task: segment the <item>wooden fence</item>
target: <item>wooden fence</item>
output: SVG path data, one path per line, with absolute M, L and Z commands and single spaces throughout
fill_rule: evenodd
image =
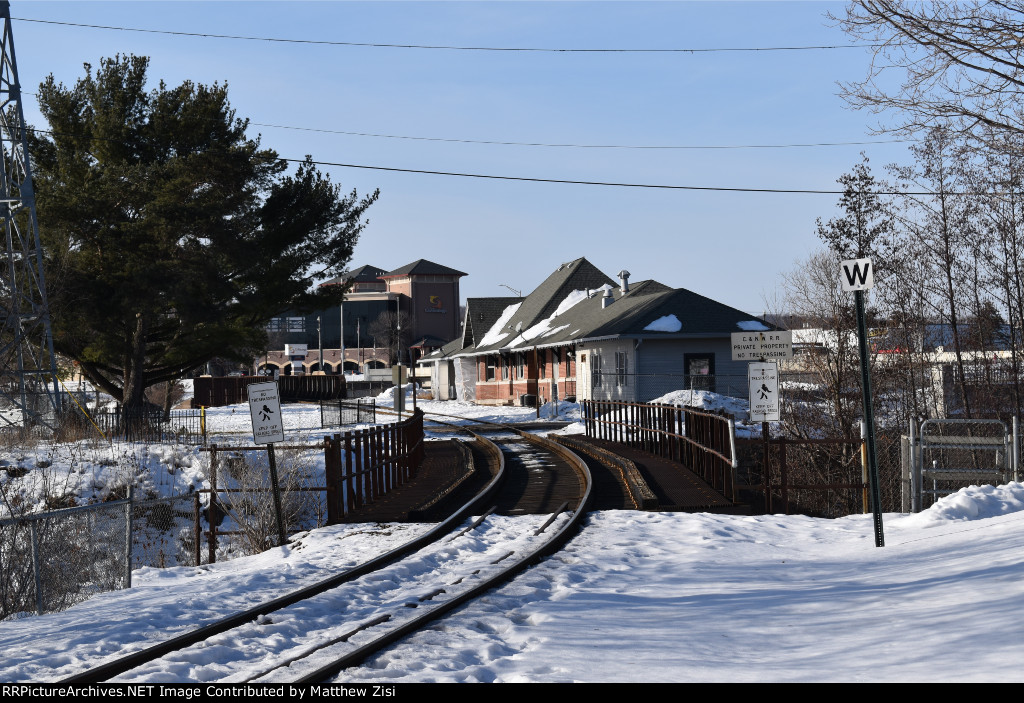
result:
M 423 412 L 417 409 L 407 420 L 325 437 L 322 444 L 299 446 L 274 445 L 279 449 L 296 450 L 323 449 L 325 461 L 325 485 L 299 488 L 293 490 L 326 492 L 327 524 L 338 524 L 355 509 L 378 500 L 386 494 L 414 477 L 422 464 L 424 456 Z M 248 451 L 267 450 L 268 445 L 248 447 L 226 447 L 213 444 L 200 450 L 211 452 L 210 477 L 211 488 L 202 490 L 216 496 L 222 493 L 251 493 L 252 489 L 232 487 L 218 487 L 218 468 L 221 455 Z M 208 533 L 209 561 L 214 563 L 217 544 L 218 527 L 225 512 L 220 503 L 221 498 L 211 498 L 208 519 L 211 528 Z
M 372 502 L 411 479 L 422 464 L 424 453 L 423 411 L 417 409 L 409 419 L 402 422 L 338 434 L 325 439 L 325 471 L 328 495 L 328 525 L 339 522 L 352 511 Z
M 217 407 L 248 402 L 247 390 L 249 384 L 266 382 L 274 379 L 264 376 L 214 377 L 205 376 L 193 379 L 194 395 L 193 406 Z M 340 375 L 303 375 L 295 376 L 281 375 L 277 380 L 281 402 L 332 400 L 346 398 L 346 379 Z
M 730 500 L 736 501 L 736 456 L 733 420 L 727 416 L 705 412 L 688 407 L 609 401 L 585 400 L 580 402 L 587 436 L 625 444 L 683 464 Z

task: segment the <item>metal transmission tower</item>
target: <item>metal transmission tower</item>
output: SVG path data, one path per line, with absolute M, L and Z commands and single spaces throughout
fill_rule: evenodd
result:
M 38 229 L 25 123 L 13 41 L 9 2 L 3 0 L 0 5 L 3 28 L 0 62 L 0 160 L 0 207 L 5 249 L 0 269 L 0 429 L 13 426 L 28 428 L 41 423 L 54 428 L 60 399 L 43 268 L 43 259 Z

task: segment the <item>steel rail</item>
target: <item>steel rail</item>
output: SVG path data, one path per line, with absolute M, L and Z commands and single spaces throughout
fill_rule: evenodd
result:
M 582 496 L 572 511 L 570 518 L 546 541 L 517 561 L 513 561 L 504 569 L 446 601 L 433 603 L 431 608 L 366 643 L 309 673 L 303 675 L 290 683 L 307 684 L 324 682 L 347 668 L 356 666 L 371 656 L 468 602 L 509 581 L 529 567 L 562 548 L 578 530 L 590 503 L 593 483 L 587 464 L 570 450 L 556 443 L 521 430 L 510 428 L 523 438 L 564 459 L 580 477 L 583 485 Z M 332 640 L 248 679 L 253 681 L 328 647 L 347 641 L 351 635 L 369 628 L 361 627 L 341 637 Z M 567 506 L 564 502 L 535 534 L 541 534 Z M 389 619 L 380 615 L 373 624 L 382 624 Z M 493 426 L 499 424 L 482 421 Z
M 253 621 L 258 617 L 295 604 L 396 562 L 428 544 L 439 540 L 452 531 L 470 514 L 493 499 L 506 475 L 504 453 L 492 442 L 463 426 L 456 427 L 471 434 L 500 456 L 498 473 L 480 493 L 431 530 L 395 549 L 325 580 L 137 652 L 69 677 L 62 683 L 88 683 L 104 681 L 173 652 Z M 578 530 L 591 499 L 592 481 L 586 464 L 570 450 L 551 441 L 512 427 L 484 420 L 468 419 L 473 423 L 509 430 L 524 439 L 562 457 L 580 477 L 582 487 L 581 496 L 570 517 L 550 538 L 519 560 L 509 560 L 508 566 L 449 600 L 432 604 L 432 608 L 302 678 L 300 682 L 326 679 L 345 668 L 356 665 L 375 653 L 498 585 L 505 583 L 530 566 L 561 548 Z M 391 616 L 379 616 L 354 627 L 346 634 L 310 648 L 302 653 L 250 677 L 250 681 L 297 662 L 322 649 L 347 641 L 352 635 L 387 622 Z M 564 503 L 536 534 L 540 534 L 566 508 Z M 428 420 L 437 424 L 452 424 L 436 420 Z M 494 562 L 505 561 L 509 554 Z M 439 589 L 434 596 L 445 590 Z
M 490 445 L 499 458 L 499 469 L 495 476 L 479 493 L 444 520 L 423 534 L 392 550 L 324 580 L 246 610 L 222 618 L 213 622 L 141 650 L 83 671 L 64 679 L 59 683 L 93 683 L 105 681 L 173 652 L 248 623 L 259 617 L 290 606 L 389 565 L 430 543 L 440 539 L 455 529 L 468 516 L 492 500 L 505 478 L 504 453 L 492 442 L 466 429 L 486 446 Z

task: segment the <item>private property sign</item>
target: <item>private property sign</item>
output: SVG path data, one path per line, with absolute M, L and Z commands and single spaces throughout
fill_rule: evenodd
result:
M 731 333 L 732 361 L 754 361 L 762 359 L 785 359 L 792 358 L 792 331 L 755 331 L 735 333 Z
M 276 382 L 269 382 L 248 384 L 248 397 L 252 422 L 254 444 L 266 444 L 284 441 L 284 436 L 278 387 Z

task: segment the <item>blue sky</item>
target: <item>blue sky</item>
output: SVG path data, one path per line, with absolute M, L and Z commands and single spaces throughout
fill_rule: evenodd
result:
M 29 2 L 15 0 L 10 4 L 21 83 L 28 94 L 50 73 L 69 86 L 83 73 L 82 64 L 119 53 L 150 55 L 152 81 L 228 82 L 232 105 L 281 156 L 369 166 L 548 179 L 685 186 L 836 190 L 835 180 L 867 154 L 877 176 L 888 162 L 906 161 L 906 146 L 869 133 L 877 117 L 847 109 L 836 93 L 836 81 L 863 78 L 870 56 L 866 49 L 680 53 L 478 51 L 321 45 L 166 35 L 27 22 L 31 19 L 169 31 L 341 42 L 550 49 L 718 49 L 849 44 L 847 37 L 826 20 L 826 11 L 842 12 L 839 2 Z M 834 217 L 837 195 L 717 192 L 524 182 L 324 167 L 345 190 L 382 191 L 351 263 L 393 268 L 423 257 L 464 271 L 462 297 L 510 295 L 500 284 L 529 292 L 562 262 L 584 256 L 612 276 L 625 267 L 635 281 L 652 278 L 758 314 L 796 260 L 818 247 L 814 219 Z M 873 141 L 877 144 L 789 148 L 643 149 L 501 145 L 328 133 L 311 130 L 462 140 L 556 144 L 697 147 Z M 25 95 L 27 120 L 41 125 L 32 94 Z

